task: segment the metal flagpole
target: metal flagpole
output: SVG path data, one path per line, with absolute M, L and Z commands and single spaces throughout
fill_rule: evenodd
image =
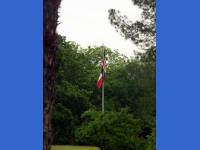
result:
M 102 112 L 104 115 L 104 83 L 103 81 L 102 88 Z
M 102 112 L 104 115 L 104 70 L 103 72 L 103 77 L 102 90 Z M 103 48 L 103 60 L 104 58 L 104 46 Z

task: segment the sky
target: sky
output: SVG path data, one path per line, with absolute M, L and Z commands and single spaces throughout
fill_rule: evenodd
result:
M 66 37 L 67 41 L 74 41 L 80 45 L 81 47 L 85 48 L 89 46 L 100 46 L 103 44 L 108 47 L 112 49 L 118 49 L 119 52 L 129 57 L 134 55 L 133 50 L 138 50 L 136 46 L 129 40 L 125 40 L 120 34 L 116 32 L 115 28 L 110 23 L 108 17 L 108 9 L 113 8 L 121 11 L 122 14 L 127 15 L 130 20 L 135 21 L 141 19 L 141 11 L 138 7 L 133 5 L 131 0 L 63 0 L 61 4 L 61 8 L 59 10 L 59 23 L 57 30 L 58 33 Z

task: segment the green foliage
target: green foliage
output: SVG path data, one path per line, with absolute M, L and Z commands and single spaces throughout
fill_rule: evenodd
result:
M 151 135 L 149 135 L 147 136 L 148 140 L 148 145 L 147 150 L 156 150 L 156 129 L 154 128 L 153 127 Z
M 84 111 L 88 109 L 91 105 L 92 104 L 88 101 L 90 97 L 93 92 L 88 88 L 88 83 L 90 83 L 88 76 L 92 73 L 89 71 L 94 69 L 90 66 L 92 65 L 87 62 L 87 59 L 83 53 L 79 53 L 79 47 L 76 43 L 72 42 L 65 42 L 65 38 L 64 37 L 60 37 L 60 49 L 57 53 L 56 62 L 56 103 L 61 103 L 72 111 L 73 116 L 75 116 L 77 120 Z
M 68 144 L 71 142 L 69 141 L 73 139 L 74 130 L 73 123 L 73 117 L 71 111 L 63 106 L 63 105 L 59 103 L 55 105 L 53 109 L 52 118 L 53 138 L 54 136 L 53 143 L 54 144 Z
M 90 94 L 91 93 L 83 89 L 79 89 L 77 86 L 73 85 L 70 83 L 66 81 L 62 81 L 59 85 L 56 86 L 56 103 L 62 103 L 63 105 L 71 110 L 73 115 L 78 116 L 79 116 L 86 110 L 90 107 L 90 103 L 88 97 Z
M 142 15 L 142 20 L 140 21 L 133 22 L 126 17 L 128 16 L 122 15 L 121 15 L 120 11 L 114 9 L 110 9 L 109 12 L 109 17 L 110 23 L 114 26 L 117 31 L 121 33 L 121 34 L 125 39 L 129 39 L 133 41 L 139 48 L 146 51 L 145 53 L 138 53 L 138 57 L 145 61 L 155 61 L 156 59 L 156 0 L 140 1 L 142 0 L 132 0 L 134 5 L 136 5 L 143 10 Z
M 80 142 L 84 144 L 93 145 L 100 147 L 104 150 L 124 150 L 135 149 L 139 150 L 144 148 L 145 146 L 144 139 L 138 137 L 142 131 L 141 128 L 140 120 L 135 118 L 134 118 L 132 114 L 128 114 L 126 110 L 123 110 L 119 112 L 115 112 L 111 111 L 105 113 L 104 115 L 100 112 L 89 110 L 82 115 L 82 118 L 86 120 L 85 121 L 83 125 L 79 128 L 76 131 L 76 137 L 79 141 Z
M 150 128 L 155 127 L 156 119 L 155 121 L 156 111 L 156 66 L 155 62 L 148 63 L 137 61 L 132 61 L 126 66 L 128 74 L 128 82 L 129 84 L 127 89 L 129 93 L 129 97 L 134 99 L 134 101 L 130 100 L 128 105 L 131 109 L 131 110 L 136 116 L 144 121 L 146 125 L 148 125 Z
M 60 37 L 60 44 L 56 59 L 56 89 L 54 115 L 52 116 L 53 120 L 54 143 L 59 144 L 67 143 L 72 144 L 86 144 L 100 146 L 107 149 L 113 147 L 112 149 L 129 149 L 137 147 L 138 150 L 144 148 L 147 142 L 147 138 L 151 133 L 151 129 L 155 128 L 156 96 L 156 66 L 155 62 L 148 62 L 137 59 L 129 59 L 123 55 L 106 47 L 107 69 L 105 79 L 105 110 L 107 111 L 104 116 L 99 112 L 101 109 L 101 89 L 97 89 L 97 80 L 101 70 L 102 52 L 102 47 L 90 47 L 83 49 L 77 44 L 73 42 L 66 42 L 64 37 Z M 63 113 L 67 121 L 65 125 L 71 129 L 71 132 L 62 130 L 65 127 L 60 126 L 59 120 L 65 121 L 65 119 L 58 119 L 56 114 Z M 121 111 L 121 108 L 125 108 L 129 106 L 129 110 Z M 124 139 L 122 145 L 119 140 L 120 138 Z M 71 111 L 68 113 L 62 110 Z M 56 109 L 57 105 L 61 108 Z M 74 132 L 76 129 L 76 135 Z

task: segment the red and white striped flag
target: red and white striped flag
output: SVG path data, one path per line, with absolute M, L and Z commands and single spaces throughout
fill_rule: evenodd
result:
M 102 62 L 102 70 L 98 79 L 97 86 L 97 88 L 100 88 L 103 82 L 104 82 L 106 70 L 106 63 L 105 52 L 105 48 L 104 50 L 104 56 Z

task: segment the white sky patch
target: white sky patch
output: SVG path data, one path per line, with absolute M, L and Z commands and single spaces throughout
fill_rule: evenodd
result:
M 130 20 L 134 21 L 142 19 L 140 15 L 142 11 L 138 7 L 133 5 L 131 0 L 62 0 L 61 7 L 59 13 L 60 17 L 59 20 L 60 24 L 57 29 L 58 33 L 66 37 L 70 41 L 74 41 L 79 44 L 84 48 L 88 46 L 100 46 L 103 44 L 108 47 L 112 49 L 118 49 L 120 53 L 122 53 L 128 56 L 134 56 L 133 50 L 138 50 L 136 46 L 129 40 L 125 40 L 120 34 L 116 32 L 114 28 L 110 23 L 108 19 L 108 10 L 111 8 L 117 9 L 121 11 L 121 13 L 127 15 Z

